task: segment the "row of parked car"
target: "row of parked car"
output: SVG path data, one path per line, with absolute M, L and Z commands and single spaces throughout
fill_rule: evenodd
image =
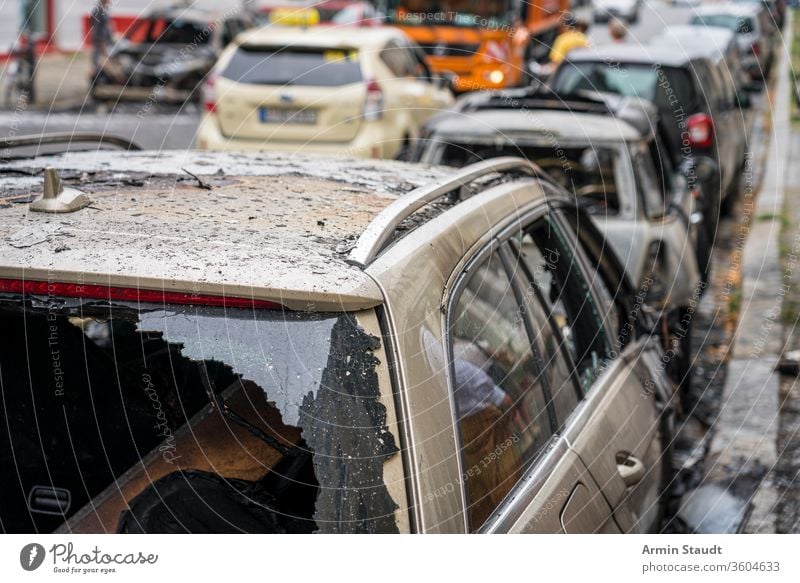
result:
M 0 319 L 8 342 L 0 353 L 4 425 L 0 438 L 0 466 L 16 479 L 1 483 L 0 526 L 8 532 L 640 532 L 658 530 L 670 509 L 671 453 L 680 387 L 689 381 L 691 316 L 707 279 L 719 205 L 735 194 L 746 150 L 747 81 L 724 64 L 736 35 L 698 25 L 707 43 L 681 44 L 681 29 L 669 29 L 649 47 L 608 47 L 578 52 L 537 87 L 463 96 L 447 110 L 435 107 L 414 140 L 392 139 L 378 152 L 348 147 L 369 124 L 391 114 L 385 56 L 399 54 L 410 71 L 425 64 L 413 47 L 390 31 L 370 32 L 370 48 L 316 45 L 309 34 L 302 53 L 269 70 L 259 65 L 270 40 L 256 32 L 240 36 L 221 58 L 206 120 L 255 145 L 284 142 L 280 127 L 300 126 L 313 150 L 322 120 L 336 120 L 327 153 L 402 155 L 417 162 L 363 160 L 290 152 L 137 152 L 134 145 L 102 134 L 4 140 L 5 169 L 0 178 Z M 14 157 L 19 147 L 60 141 L 119 145 L 127 150 Z M 259 92 L 261 74 L 297 96 L 293 115 L 275 113 Z M 302 93 L 291 81 L 328 78 L 328 91 Z M 352 79 L 333 104 L 317 110 L 340 78 Z

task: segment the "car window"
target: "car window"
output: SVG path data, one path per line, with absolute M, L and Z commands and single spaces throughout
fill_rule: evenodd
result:
M 431 81 L 433 76 L 431 71 L 427 63 L 424 52 L 419 45 L 413 43 L 408 45 L 409 57 L 412 61 L 417 77 L 422 78 L 427 81 Z
M 683 69 L 671 67 L 657 67 L 650 64 L 609 63 L 605 62 L 585 62 L 573 63 L 567 62 L 558 69 L 553 84 L 554 92 L 564 95 L 581 91 L 609 92 L 626 96 L 641 98 L 652 102 L 660 108 L 674 109 L 677 102 L 685 107 L 693 103 L 695 98 L 693 82 L 689 74 Z
M 480 527 L 522 476 L 525 465 L 535 457 L 551 436 L 554 423 L 552 409 L 548 410 L 540 355 L 533 348 L 526 327 L 523 307 L 514 291 L 510 279 L 499 255 L 495 253 L 473 269 L 450 315 L 450 352 L 453 396 L 460 439 L 462 463 L 468 506 L 467 512 L 470 529 L 474 531 Z
M 427 69 L 425 65 L 418 60 L 411 47 L 396 41 L 391 41 L 381 52 L 381 58 L 396 77 L 413 77 L 415 78 L 425 76 Z
M 519 264 L 517 281 L 522 288 L 535 345 L 544 360 L 543 372 L 547 396 L 551 397 L 558 426 L 562 427 L 575 408 L 580 398 L 577 381 L 573 371 L 573 365 L 577 352 L 575 340 L 567 321 L 567 311 L 562 296 L 550 300 L 548 296 L 556 284 L 551 273 L 559 259 L 557 249 L 538 246 L 529 233 L 522 231 L 512 239 L 512 247 L 516 252 L 512 255 Z
M 634 303 L 625 285 L 621 265 L 615 268 L 616 256 L 590 218 L 576 208 L 570 206 L 557 213 L 564 218 L 571 231 L 571 236 L 578 241 L 588 261 L 590 268 L 589 276 L 590 284 L 596 293 L 602 319 L 612 338 L 612 350 L 618 353 L 634 335 L 629 320 L 635 313 Z
M 146 521 L 151 515 L 165 527 L 188 518 L 196 523 L 214 524 L 226 498 L 219 494 L 182 515 L 196 497 L 187 478 L 174 481 L 181 464 L 201 470 L 212 481 L 249 476 L 239 487 L 255 493 L 254 501 L 269 501 L 265 507 L 254 503 L 240 513 L 226 514 L 227 528 L 258 532 L 395 532 L 394 504 L 383 480 L 382 462 L 398 450 L 386 423 L 386 410 L 380 402 L 375 338 L 365 332 L 353 314 L 296 312 L 273 309 L 174 305 L 161 303 L 80 301 L 51 295 L 46 306 L 29 296 L 27 302 L 0 300 L 0 326 L 21 341 L 0 351 L 0 386 L 19 406 L 0 440 L 0 465 L 17 469 L 14 499 L 26 496 L 32 487 L 46 482 L 72 495 L 69 512 L 32 516 L 25 505 L 0 505 L 0 523 L 15 531 L 51 530 L 131 471 L 144 471 L 150 478 L 145 489 L 128 501 L 130 521 L 145 520 L 143 528 L 163 528 Z M 166 519 L 145 510 L 169 491 L 187 500 Z M 57 338 L 58 374 L 54 374 L 52 338 Z M 15 449 L 25 454 L 14 463 L 8 456 Z M 81 443 L 80 456 L 75 457 L 74 443 Z
M 358 50 L 345 48 L 303 47 L 277 48 L 239 46 L 220 76 L 242 83 L 271 85 L 312 86 L 339 86 L 363 81 Z
M 648 218 L 654 219 L 662 217 L 665 213 L 666 199 L 660 183 L 650 150 L 645 144 L 637 144 L 632 147 L 632 162 L 636 179 L 637 190 L 643 205 L 645 214 Z
M 598 308 L 592 295 L 590 286 L 580 269 L 577 259 L 569 246 L 568 240 L 552 220 L 543 220 L 526 230 L 520 246 L 523 260 L 545 302 L 545 308 L 556 325 L 575 366 L 582 392 L 586 392 L 602 371 L 603 364 L 609 356 L 611 349 L 603 327 L 603 311 Z
M 405 77 L 409 75 L 410 65 L 404 48 L 397 41 L 391 41 L 381 50 L 380 57 L 395 77 Z

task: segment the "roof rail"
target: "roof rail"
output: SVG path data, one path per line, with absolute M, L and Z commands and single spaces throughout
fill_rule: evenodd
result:
M 115 146 L 127 150 L 142 150 L 139 145 L 123 137 L 111 134 L 92 132 L 55 132 L 49 133 L 21 136 L 7 137 L 0 138 L 0 147 L 3 151 L 0 158 L 7 158 L 5 151 L 11 149 L 46 145 L 63 144 L 68 145 L 82 143 L 96 143 L 100 145 L 106 145 Z M 58 153 L 68 151 L 65 147 L 61 152 L 53 152 Z
M 374 218 L 361 235 L 348 257 L 348 263 L 364 268 L 375 259 L 400 224 L 415 212 L 441 197 L 483 176 L 499 173 L 519 171 L 534 175 L 541 175 L 541 171 L 532 162 L 516 157 L 498 157 L 467 166 L 456 173 L 434 183 L 416 189 L 394 201 Z

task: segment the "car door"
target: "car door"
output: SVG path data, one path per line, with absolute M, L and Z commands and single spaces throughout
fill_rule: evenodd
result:
M 555 533 L 620 532 L 611 517 L 611 509 L 583 463 L 558 434 L 558 429 L 579 403 L 578 385 L 562 349 L 560 337 L 537 300 L 526 296 L 525 289 L 517 280 L 523 268 L 518 254 L 512 253 L 509 242 L 497 242 L 472 261 L 464 271 L 448 305 L 448 340 L 452 390 L 458 433 L 468 529 L 474 532 L 526 532 Z
M 570 207 L 560 214 L 560 221 L 569 238 L 578 241 L 588 266 L 591 286 L 599 305 L 605 328 L 612 338 L 612 350 L 618 357 L 608 360 L 600 373 L 586 387 L 585 406 L 565 430 L 565 436 L 571 448 L 587 466 L 614 510 L 615 520 L 624 532 L 649 532 L 658 529 L 661 513 L 662 495 L 672 465 L 668 455 L 673 392 L 666 373 L 667 359 L 664 354 L 657 336 L 649 331 L 643 307 L 634 291 L 629 289 L 615 256 L 598 244 L 595 227 L 584 213 Z

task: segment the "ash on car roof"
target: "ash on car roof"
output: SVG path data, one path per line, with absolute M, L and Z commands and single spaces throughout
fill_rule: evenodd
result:
M 94 152 L 12 161 L 0 181 L 5 197 L 0 201 L 1 277 L 131 287 L 208 294 L 217 293 L 278 302 L 290 308 L 305 309 L 311 302 L 319 309 L 355 309 L 379 304 L 382 296 L 375 283 L 359 269 L 346 262 L 347 253 L 372 219 L 401 194 L 447 175 L 443 169 L 397 163 L 278 155 L 202 154 L 180 152 L 140 153 Z M 32 176 L 50 165 L 59 169 L 63 182 L 86 192 L 94 203 L 80 211 L 59 215 L 31 212 L 27 205 L 42 193 L 41 178 Z M 213 189 L 198 188 L 197 177 Z

